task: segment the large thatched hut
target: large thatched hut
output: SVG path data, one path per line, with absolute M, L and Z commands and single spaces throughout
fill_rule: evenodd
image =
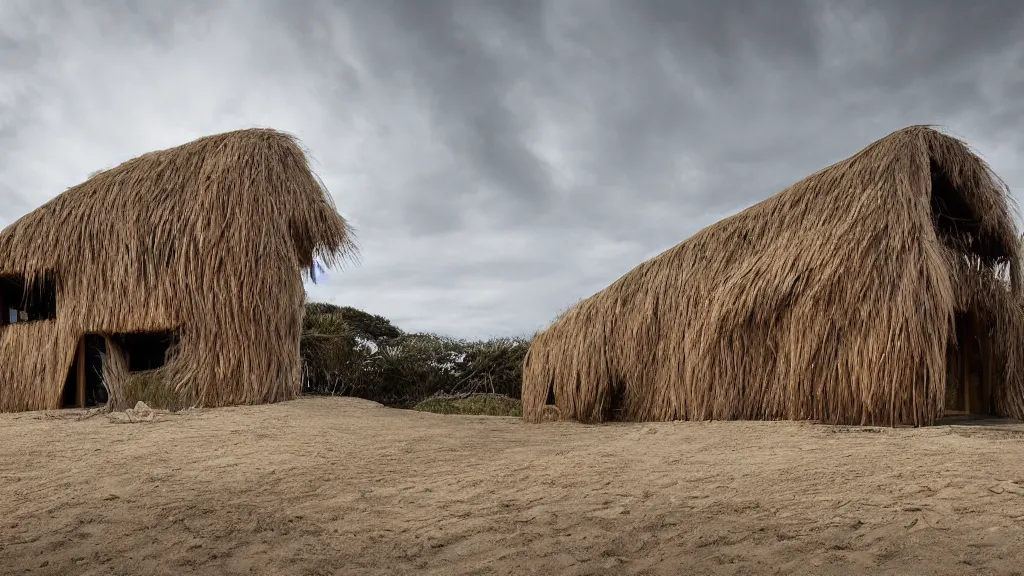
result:
M 142 399 L 159 406 L 173 407 L 264 403 L 290 399 L 300 392 L 300 335 L 305 295 L 302 274 L 319 257 L 329 265 L 344 257 L 352 247 L 349 230 L 294 138 L 272 130 L 252 129 L 205 137 L 176 148 L 149 153 L 97 174 L 21 218 L 0 233 L 0 412 L 88 405 L 109 400 L 115 408 Z
M 1024 387 L 1019 360 L 1021 310 L 1018 298 L 1018 238 L 1006 187 L 964 143 L 925 126 L 914 126 L 898 131 L 761 202 L 700 231 L 687 240 L 633 269 L 606 289 L 576 305 L 535 338 L 524 362 L 524 417 L 535 422 L 553 413 L 579 421 L 702 419 L 808 419 L 847 424 L 928 425 L 949 411 L 981 412 L 1024 419 Z

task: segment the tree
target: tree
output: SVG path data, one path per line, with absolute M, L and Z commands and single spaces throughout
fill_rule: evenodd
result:
M 403 334 L 402 330 L 398 329 L 386 317 L 371 314 L 356 308 L 345 306 L 343 307 L 327 303 L 307 303 L 306 308 L 306 316 L 336 315 L 348 326 L 355 336 L 376 342 L 397 338 Z

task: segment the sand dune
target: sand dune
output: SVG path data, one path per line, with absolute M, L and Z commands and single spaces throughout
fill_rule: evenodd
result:
M 996 574 L 1024 574 L 1024 434 L 1005 428 L 949 426 L 926 429 L 857 429 L 798 423 L 679 423 L 590 426 L 562 423 L 530 425 L 508 418 L 443 416 L 388 409 L 360 400 L 312 398 L 277 405 L 196 411 L 133 422 L 79 412 L 0 414 L 0 574 L 256 574 L 260 575 L 403 574 Z

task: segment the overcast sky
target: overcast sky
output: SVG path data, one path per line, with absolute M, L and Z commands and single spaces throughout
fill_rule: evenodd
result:
M 0 225 L 6 225 L 90 174 L 148 151 L 174 146 L 204 135 L 258 125 L 286 130 L 303 140 L 341 213 L 358 228 L 361 263 L 331 273 L 326 283 L 309 287 L 310 297 L 384 314 L 402 328 L 470 338 L 533 333 L 562 310 L 715 220 L 744 208 L 902 126 L 929 122 L 969 141 L 1014 190 L 1024 188 L 1024 1 L 961 1 L 507 0 L 227 1 L 176 0 L 172 2 L 0 0 Z

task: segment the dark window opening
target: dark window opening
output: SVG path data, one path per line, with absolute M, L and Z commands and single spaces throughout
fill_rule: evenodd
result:
M 85 408 L 104 405 L 108 402 L 108 392 L 103 380 L 103 360 L 106 354 L 106 344 L 103 337 L 95 334 L 88 334 L 83 337 L 84 342 L 80 343 L 70 367 L 64 387 L 61 406 L 65 408 L 72 408 L 76 407 Z
M 129 372 L 137 372 L 156 369 L 165 365 L 170 348 L 176 341 L 176 335 L 171 332 L 148 332 L 140 333 L 119 334 L 112 338 L 120 349 L 125 358 Z
M 554 390 L 554 386 L 552 383 L 548 388 L 548 393 L 546 403 L 548 405 L 556 405 Z
M 931 178 L 931 207 L 934 225 L 940 239 L 952 248 L 964 253 L 978 256 L 988 263 L 1005 257 L 1008 253 L 1005 247 L 994 245 L 981 235 L 981 220 L 963 194 L 955 188 L 941 167 L 934 160 L 930 162 Z
M 0 276 L 0 325 L 56 319 L 56 285 L 51 277 L 45 276 L 37 278 L 35 282 L 29 283 L 23 277 Z

